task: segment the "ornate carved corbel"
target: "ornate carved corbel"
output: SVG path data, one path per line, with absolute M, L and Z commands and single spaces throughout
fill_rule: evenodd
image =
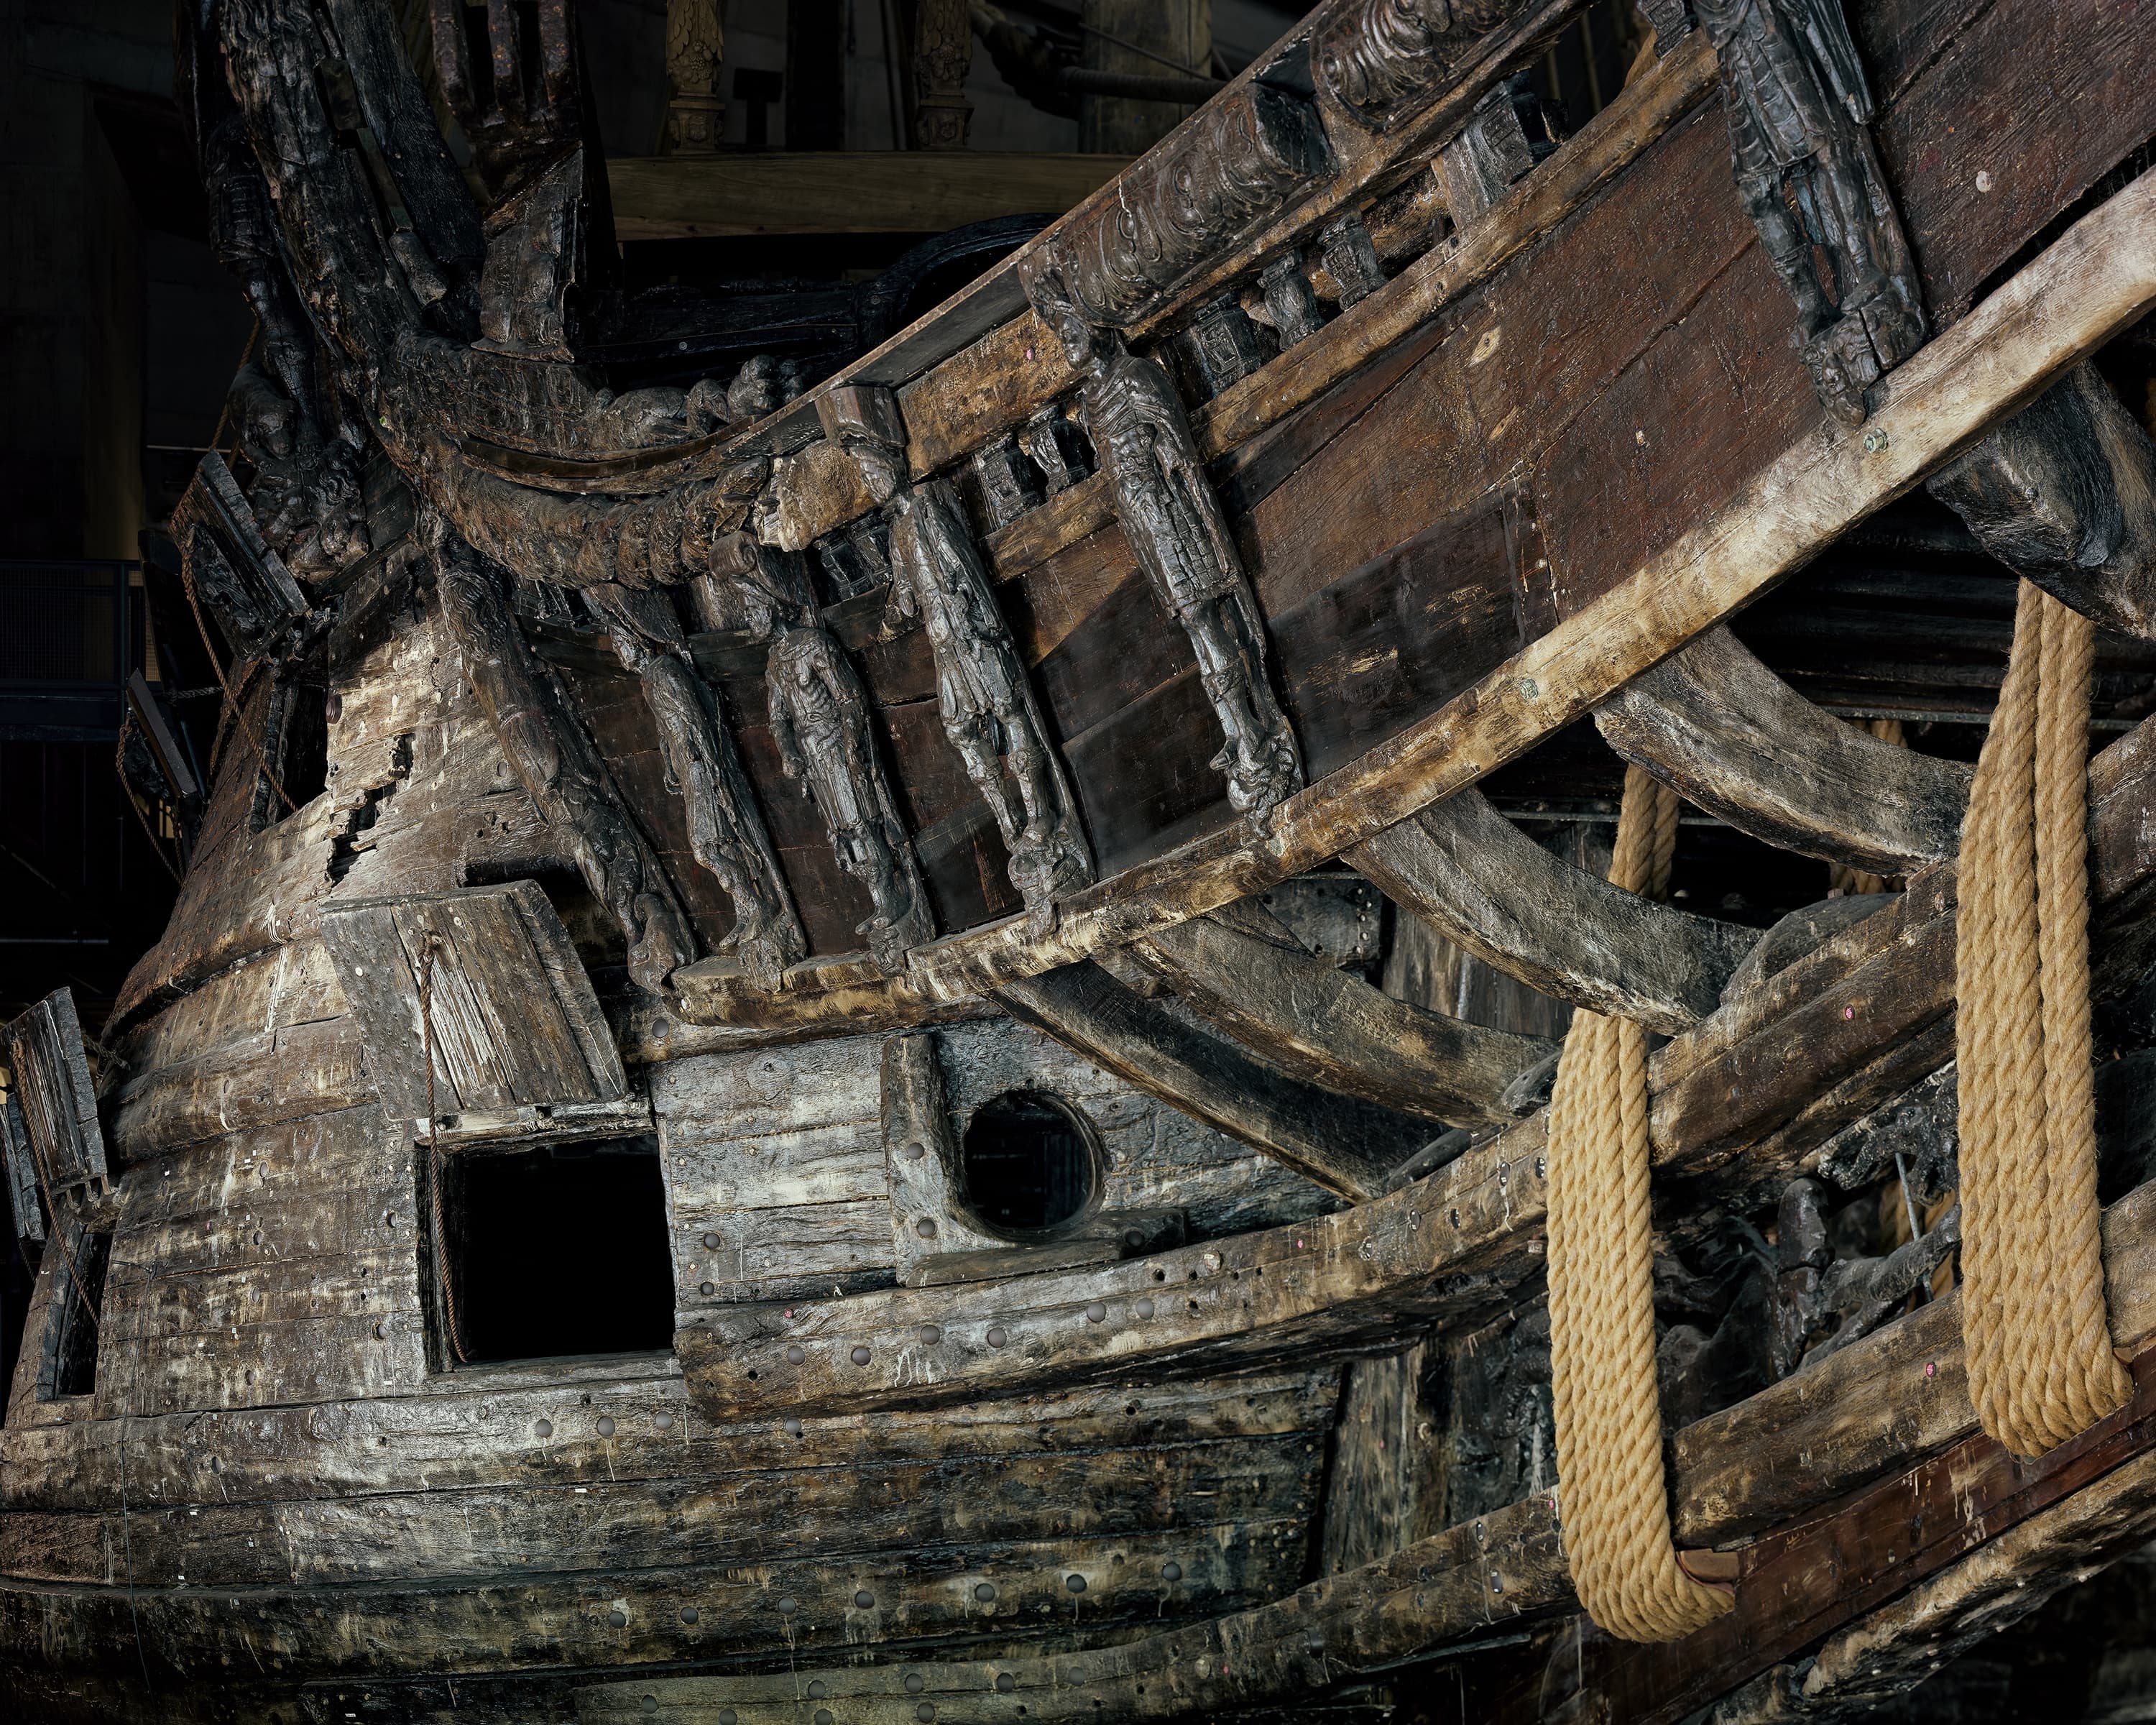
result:
M 787 968 L 806 957 L 807 943 L 756 801 L 716 699 L 694 670 L 680 623 L 667 593 L 603 583 L 583 590 L 584 599 L 608 624 L 617 657 L 638 678 L 659 736 L 670 788 L 685 798 L 692 855 L 718 880 L 732 903 L 736 922 L 719 946 L 737 954 L 744 973 L 763 987 L 778 988 Z
M 1303 783 L 1296 738 L 1269 683 L 1263 622 L 1173 385 L 1157 360 L 1132 355 L 1118 333 L 1097 328 L 1083 315 L 1055 265 L 1035 256 L 1020 264 L 1030 301 L 1064 346 L 1070 362 L 1086 377 L 1080 398 L 1086 429 L 1109 475 L 1118 518 L 1161 603 L 1183 627 L 1227 742 L 1212 764 L 1226 774 L 1230 805 L 1257 822 Z
M 826 434 L 855 457 L 871 495 L 885 508 L 891 528 L 891 582 L 884 627 L 892 634 L 911 620 L 924 626 L 935 659 L 942 726 L 994 816 L 1009 856 L 1009 876 L 1027 906 L 1031 930 L 1044 936 L 1055 926 L 1057 896 L 1091 879 L 1091 863 L 1071 792 L 1039 711 L 1025 667 L 993 598 L 989 580 L 955 491 L 947 482 L 906 483 L 907 440 L 895 397 L 888 390 L 850 385 L 829 391 L 817 403 Z
M 1435 90 L 1450 81 L 1453 70 L 1481 36 L 1527 11 L 1524 0 L 1345 0 L 1323 15 L 1312 34 L 1310 54 L 1317 85 L 1362 126 L 1377 131 L 1388 130 L 1409 116 Z
M 912 20 L 911 71 L 915 84 L 915 146 L 927 151 L 960 150 L 966 147 L 973 107 L 964 98 L 964 86 L 972 59 L 973 26 L 968 0 L 917 0 Z
M 670 91 L 665 126 L 667 151 L 679 155 L 716 154 L 724 124 L 725 107 L 718 89 L 724 39 L 719 0 L 668 0 L 666 13 L 666 60 Z
M 1874 103 L 1839 0 L 1693 0 L 1693 9 L 1717 53 L 1737 187 L 1777 272 L 1798 306 L 1799 348 L 1822 402 L 1845 424 L 1861 424 L 1866 415 L 1866 389 L 1920 346 L 1928 333 L 1912 260 L 1869 133 Z M 1823 278 L 1816 259 L 1825 252 L 1832 279 Z
M 822 624 L 805 580 L 747 532 L 735 532 L 714 545 L 713 572 L 735 584 L 751 635 L 767 645 L 767 683 L 770 726 L 783 771 L 817 806 L 840 867 L 867 891 L 874 910 L 855 931 L 865 936 L 876 963 L 889 975 L 903 972 L 907 950 L 933 935 L 933 921 L 910 839 L 875 752 L 867 697 L 839 643 Z

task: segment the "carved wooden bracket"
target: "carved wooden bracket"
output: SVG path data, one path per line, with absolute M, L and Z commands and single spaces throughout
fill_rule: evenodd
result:
M 1776 271 L 1798 305 L 1800 352 L 1822 402 L 1845 424 L 1860 424 L 1867 415 L 1865 390 L 1922 344 L 1928 330 L 1913 263 L 1868 129 L 1875 105 L 1839 0 L 1693 0 L 1693 10 L 1717 51 L 1738 189 Z M 1673 25 L 1677 22 L 1666 6 L 1656 23 Z M 1817 259 L 1829 259 L 1831 279 L 1822 278 Z
M 884 628 L 892 634 L 916 620 L 926 629 L 937 669 L 939 711 L 944 732 L 993 815 L 1009 857 L 1009 876 L 1026 905 L 1034 933 L 1045 937 L 1055 927 L 1057 897 L 1091 880 L 1094 871 L 1074 796 L 1041 716 L 1026 667 L 994 598 L 991 583 L 957 496 L 947 481 L 906 484 L 907 439 L 895 395 L 887 389 L 846 385 L 819 398 L 819 412 L 828 436 L 856 461 L 869 492 L 886 510 L 891 525 L 891 588 Z
M 1270 685 L 1263 621 L 1174 386 L 1157 359 L 1132 354 L 1120 335 L 1092 324 L 1046 254 L 1036 254 L 1020 265 L 1034 309 L 1057 334 L 1072 365 L 1087 375 L 1080 398 L 1085 428 L 1110 477 L 1116 515 L 1163 606 L 1180 622 L 1191 643 L 1204 689 L 1220 722 L 1226 743 L 1211 764 L 1226 775 L 1230 806 L 1258 822 L 1302 785 L 1299 747 Z
M 965 149 L 973 109 L 963 95 L 972 59 L 973 30 L 968 0 L 916 0 L 912 16 L 911 74 L 915 86 L 915 140 L 916 147 L 928 151 Z
M 877 755 L 865 692 L 836 637 L 823 626 L 804 579 L 746 532 L 736 532 L 713 547 L 712 571 L 733 584 L 752 637 L 768 644 L 766 678 L 771 730 L 784 773 L 818 808 L 840 867 L 866 890 L 874 908 L 855 931 L 866 937 L 876 963 L 888 975 L 903 972 L 908 950 L 932 936 L 934 922 L 910 837 Z
M 724 37 L 719 0 L 668 0 L 666 16 L 666 59 L 670 92 L 665 125 L 665 147 L 670 153 L 682 155 L 714 154 L 717 150 L 724 123 L 725 106 L 718 90 Z
M 424 1127 L 429 1115 L 426 1047 L 430 1019 L 434 1071 L 434 1117 L 615 1101 L 628 1091 L 624 1069 L 588 977 L 557 913 L 536 881 L 520 880 L 444 894 L 377 899 L 325 907 L 322 934 L 363 1037 L 368 1071 L 391 1117 Z M 421 995 L 422 971 L 429 973 L 424 1019 Z

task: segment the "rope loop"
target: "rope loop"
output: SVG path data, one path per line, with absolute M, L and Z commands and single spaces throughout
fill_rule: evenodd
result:
M 1678 1563 L 1666 1495 L 1656 1354 L 1645 1033 L 1637 1023 L 1576 1010 L 1562 1055 L 1548 1113 L 1548 1268 L 1554 1408 L 1564 1538 L 1576 1593 L 1594 1620 L 1611 1635 L 1642 1642 L 1675 1640 L 1729 1610 L 1733 1594 L 1692 1579 Z M 1638 767 L 1628 768 L 1609 880 L 1624 889 L 1656 897 L 1666 894 L 1675 853 L 1679 798 Z

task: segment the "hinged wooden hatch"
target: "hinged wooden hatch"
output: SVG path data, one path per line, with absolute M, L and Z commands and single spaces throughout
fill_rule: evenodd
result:
M 323 935 L 365 1041 L 367 1065 L 386 1110 L 395 1118 L 424 1123 L 429 1113 L 419 979 L 429 937 L 436 937 L 430 992 L 437 1118 L 510 1115 L 620 1101 L 629 1089 L 623 1064 L 592 984 L 559 917 L 536 882 L 520 880 L 442 894 L 376 899 L 331 907 L 322 916 Z
M 64 1194 L 86 1188 L 101 1189 L 109 1179 L 106 1151 L 79 1020 L 70 991 L 64 988 L 38 1002 L 4 1027 L 5 1054 L 13 1076 L 9 1099 L 11 1120 L 4 1133 L 12 1186 L 43 1186 L 49 1204 L 57 1208 Z

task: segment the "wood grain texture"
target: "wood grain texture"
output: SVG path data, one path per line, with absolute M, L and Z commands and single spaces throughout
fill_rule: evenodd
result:
M 1768 844 L 1876 873 L 1903 874 L 1956 855 L 1972 772 L 1968 767 L 1887 744 L 1813 705 L 1763 665 L 1724 627 L 1712 630 L 1630 684 L 1595 712 L 1596 726 L 1616 753 L 1653 772 L 1691 803 Z

